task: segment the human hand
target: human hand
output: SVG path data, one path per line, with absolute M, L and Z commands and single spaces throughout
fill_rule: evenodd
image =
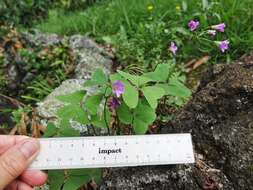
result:
M 34 160 L 38 153 L 40 145 L 38 140 L 24 136 L 18 136 L 0 135 L 0 190 L 6 189 L 7 190 L 32 190 L 34 186 L 38 186 L 43 184 L 46 182 L 47 176 L 46 174 L 40 171 L 31 170 L 27 170 L 27 168 L 32 161 Z

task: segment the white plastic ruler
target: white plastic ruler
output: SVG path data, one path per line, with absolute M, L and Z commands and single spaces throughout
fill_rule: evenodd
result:
M 191 134 L 183 134 L 173 134 L 151 135 L 116 136 L 107 136 L 85 137 L 56 138 L 40 139 L 41 149 L 39 154 L 35 161 L 31 164 L 30 169 L 63 169 L 86 168 L 96 168 L 113 167 L 130 166 L 153 165 L 178 164 L 189 163 L 194 163 L 194 158 Z

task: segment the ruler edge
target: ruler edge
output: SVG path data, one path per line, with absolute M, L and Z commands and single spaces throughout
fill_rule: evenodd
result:
M 154 136 L 174 136 L 178 135 L 183 136 L 188 136 L 189 139 L 190 137 L 190 145 L 192 150 L 192 159 L 170 163 L 166 162 L 149 162 L 145 163 L 145 162 L 138 164 L 133 164 L 129 163 L 126 167 L 126 163 L 122 164 L 119 163 L 114 165 L 115 164 L 110 164 L 110 166 L 106 166 L 106 164 L 99 164 L 95 166 L 91 165 L 87 165 L 73 166 L 72 167 L 66 166 L 66 168 L 63 164 L 63 168 L 47 167 L 29 167 L 28 170 L 55 170 L 74 169 L 81 169 L 100 168 L 108 168 L 127 167 L 135 167 L 161 165 L 167 165 L 186 164 L 194 164 L 195 162 L 194 148 L 192 140 L 192 136 L 191 133 L 171 133 L 169 134 L 161 134 L 141 135 L 129 135 L 109 136 L 91 136 L 71 137 L 63 137 L 43 138 L 39 138 L 38 140 L 42 141 L 57 140 L 68 140 L 87 139 L 97 139 L 98 137 L 102 139 L 106 138 L 111 139 L 112 137 L 119 138 L 126 138 L 124 137 L 130 138 Z
M 191 142 L 192 145 L 192 138 L 191 133 L 171 133 L 169 134 L 158 134 L 142 135 L 125 135 L 105 136 L 87 136 L 71 137 L 60 137 L 44 138 L 38 138 L 39 141 L 57 140 L 74 140 L 85 139 L 102 138 L 100 139 L 109 138 L 127 138 L 133 138 L 155 136 L 174 136 L 178 135 L 183 136 L 190 136 Z

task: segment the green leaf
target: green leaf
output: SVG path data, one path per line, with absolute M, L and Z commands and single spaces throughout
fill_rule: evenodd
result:
M 103 71 L 102 69 L 96 69 L 96 70 L 93 74 L 90 80 L 86 82 L 85 82 L 84 86 L 87 86 L 85 87 L 89 86 L 104 85 L 107 83 L 107 77 Z
M 103 86 L 105 87 L 102 87 L 98 89 L 100 93 L 104 94 L 106 96 L 104 97 L 108 97 L 111 96 L 112 92 L 112 88 L 107 86 Z
M 69 122 L 70 121 L 64 120 L 60 122 L 61 127 L 59 129 L 59 136 L 62 137 L 71 137 L 80 136 L 80 131 L 76 129 L 72 128 Z
M 78 169 L 76 170 L 69 170 L 68 175 L 69 173 L 69 178 L 65 184 L 63 189 L 66 190 L 74 190 L 78 188 L 84 184 L 86 184 L 92 180 L 94 180 L 98 185 L 100 182 L 102 177 L 102 173 L 101 169 Z
M 154 72 L 150 72 L 143 74 L 143 76 L 149 78 L 153 80 L 151 81 L 164 82 L 168 79 L 168 78 L 171 68 L 172 67 L 168 64 L 158 64 Z
M 115 44 L 117 39 L 116 40 L 116 36 L 103 36 L 102 39 L 106 44 Z
M 155 109 L 157 106 L 157 100 L 161 98 L 165 93 L 164 89 L 157 86 L 150 86 L 142 88 L 142 92 L 143 92 L 146 99 L 152 108 Z
M 94 179 L 94 180 L 101 177 L 101 171 L 102 173 L 101 169 L 73 169 L 68 171 L 70 176 L 84 176 L 86 175 L 90 177 L 91 178 L 87 180 L 89 181 L 85 181 L 88 182 L 92 179 Z
M 138 104 L 139 94 L 137 89 L 128 82 L 125 82 L 124 85 L 125 85 L 125 89 L 123 95 L 123 99 L 127 106 L 131 108 L 135 108 Z
M 115 111 L 117 111 L 117 115 L 120 121 L 125 124 L 131 124 L 133 119 L 133 115 L 129 107 L 123 102 L 122 102 L 118 109 Z
M 131 74 L 118 70 L 117 72 L 123 77 L 128 80 L 133 84 L 138 87 L 151 81 L 152 81 L 152 80 L 146 77 L 142 76 L 131 75 Z
M 189 89 L 182 83 L 178 81 L 172 81 L 168 84 L 162 84 L 156 85 L 164 89 L 165 90 L 165 94 L 168 95 L 174 96 L 176 97 L 187 98 L 191 96 L 191 92 L 190 89 Z
M 79 130 L 77 130 L 71 127 L 70 120 L 72 120 L 78 122 L 82 124 L 88 124 L 89 122 L 87 114 L 84 111 L 80 106 L 81 105 L 75 105 L 71 104 L 73 105 L 68 105 L 58 110 L 57 115 L 60 119 L 59 135 L 62 136 L 79 136 L 80 133 Z
M 154 109 L 153 109 L 145 103 L 143 102 L 145 101 L 140 101 L 136 109 L 135 110 L 133 125 L 135 133 L 138 134 L 145 134 L 147 130 L 149 125 L 154 122 L 156 118 L 156 114 Z
M 135 133 L 136 134 L 138 135 L 145 134 L 148 128 L 148 124 L 137 118 L 136 118 L 133 123 L 133 125 Z
M 97 111 L 102 100 L 103 96 L 103 94 L 95 94 L 97 95 L 93 95 L 89 97 L 85 100 L 85 104 L 84 104 L 86 109 L 93 115 L 96 115 L 97 113 Z
M 55 136 L 57 132 L 57 128 L 53 123 L 49 122 L 47 126 L 46 131 L 44 133 L 43 137 L 50 137 Z
M 173 32 L 176 32 L 186 36 L 188 36 L 192 34 L 188 31 L 190 30 L 188 30 L 183 27 L 174 27 L 173 30 Z
M 208 9 L 209 5 L 209 4 L 208 0 L 202 0 L 202 6 L 203 10 L 204 10 Z
M 110 77 L 111 82 L 117 81 L 118 80 L 123 81 L 124 78 L 119 74 L 117 73 L 113 73 L 115 74 L 111 74 Z
M 48 173 L 49 182 L 50 190 L 60 190 L 63 183 L 64 183 L 64 178 L 65 180 L 64 174 L 62 170 L 49 170 Z
M 101 116 L 99 115 L 92 115 L 91 118 L 91 124 L 92 124 L 96 127 L 101 128 L 105 128 L 107 127 L 106 123 L 107 120 L 107 123 L 110 123 L 111 118 L 110 113 L 108 109 L 106 109 L 106 122 L 105 120 L 104 112 Z
M 80 187 L 85 184 L 85 179 L 83 177 L 77 176 L 70 176 L 67 180 L 63 187 L 63 190 L 76 190 Z
M 79 106 L 81 105 L 75 105 L 71 104 L 73 105 L 68 105 L 58 110 L 57 115 L 60 119 L 68 120 L 73 120 L 78 122 L 82 124 L 88 124 L 89 122 L 88 117 L 84 110 Z
M 74 104 L 80 104 L 83 99 L 83 98 L 86 93 L 85 91 L 76 91 L 76 92 L 66 95 L 61 95 L 56 97 L 56 99 L 60 100 L 60 101 L 69 103 Z
M 182 1 L 182 9 L 185 13 L 187 10 L 188 6 L 186 2 L 187 1 Z

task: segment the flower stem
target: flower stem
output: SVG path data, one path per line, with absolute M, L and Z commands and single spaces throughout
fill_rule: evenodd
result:
M 109 136 L 110 134 L 110 130 L 108 122 L 106 118 L 106 109 L 108 97 L 105 96 L 107 95 L 105 95 L 107 91 L 108 87 L 106 87 L 104 95 L 105 100 L 104 107 L 104 120 L 107 128 L 108 134 Z

